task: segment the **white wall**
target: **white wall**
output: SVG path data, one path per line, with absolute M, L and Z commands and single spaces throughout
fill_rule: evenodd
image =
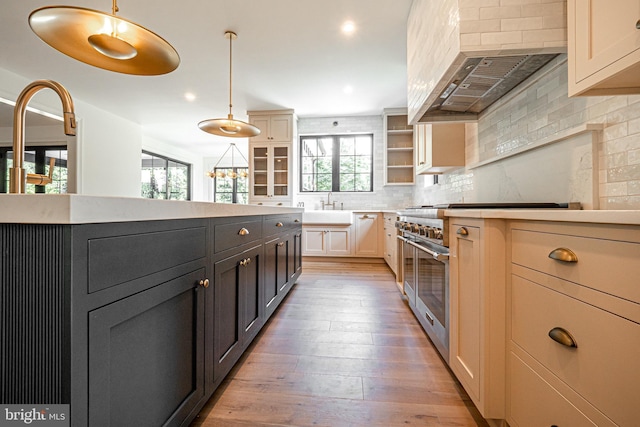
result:
M 341 134 L 353 132 L 361 132 L 374 133 L 374 191 L 370 193 L 351 192 L 347 193 L 334 193 L 332 200 L 336 201 L 338 206 L 342 202 L 345 210 L 366 209 L 393 209 L 408 206 L 412 202 L 413 186 L 384 186 L 384 163 L 383 116 L 321 117 L 298 118 L 298 135 L 323 134 Z M 294 189 L 294 206 L 299 202 L 303 202 L 306 209 L 321 209 L 321 199 L 327 199 L 327 193 L 300 193 L 299 187 Z M 294 166 L 294 173 L 299 173 L 298 168 Z M 295 158 L 294 163 L 299 164 L 299 159 Z M 299 138 L 294 142 L 299 145 Z M 337 127 L 332 124 L 338 122 Z M 293 150 L 297 153 L 300 150 Z
M 150 151 L 192 164 L 192 199 L 203 200 L 202 180 L 198 178 L 203 175 L 203 166 L 202 157 L 173 147 L 171 145 L 145 136 L 143 128 L 138 124 L 86 103 L 71 94 L 74 102 L 76 117 L 78 121 L 78 193 L 87 195 L 133 197 L 140 197 L 141 189 L 141 152 L 143 148 Z M 22 90 L 31 81 L 0 68 L 0 96 L 14 101 Z M 28 105 L 53 114 L 61 116 L 61 102 L 52 90 L 43 90 L 35 95 Z

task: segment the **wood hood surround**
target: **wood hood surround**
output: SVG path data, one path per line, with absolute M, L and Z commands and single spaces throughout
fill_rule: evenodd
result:
M 408 18 L 407 52 L 408 66 L 408 119 L 411 124 L 448 120 L 469 121 L 477 119 L 477 113 L 525 79 L 557 54 L 567 52 L 567 33 L 566 0 L 543 3 L 533 0 L 514 0 L 505 5 L 498 0 L 477 1 L 473 0 L 414 0 Z M 428 111 L 430 107 L 441 102 L 441 95 L 450 85 L 453 80 L 457 83 L 459 101 L 466 103 L 465 98 L 470 95 L 477 96 L 481 99 L 465 112 L 452 95 L 448 100 L 454 104 L 451 108 L 457 112 Z M 485 63 L 505 69 L 505 79 L 491 86 L 491 78 L 465 80 L 469 87 L 461 86 L 462 76 L 478 64 L 482 67 Z M 520 74 L 510 84 L 505 83 L 514 74 Z M 515 55 L 523 58 L 514 60 Z

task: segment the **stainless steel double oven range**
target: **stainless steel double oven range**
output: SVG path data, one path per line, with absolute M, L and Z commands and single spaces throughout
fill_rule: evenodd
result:
M 409 305 L 424 329 L 446 362 L 449 363 L 449 240 L 448 220 L 443 213 L 448 209 L 580 209 L 580 203 L 560 203 L 518 202 L 516 203 L 456 203 L 425 207 L 408 208 L 399 212 L 396 227 L 399 231 L 398 237 L 402 242 L 402 274 L 405 293 L 409 301 Z
M 435 346 L 448 364 L 449 356 L 449 258 L 447 220 L 444 216 L 444 209 L 430 208 L 409 208 L 398 213 L 399 217 L 395 227 L 399 230 L 398 239 L 402 240 L 402 273 L 404 289 L 410 307 Z

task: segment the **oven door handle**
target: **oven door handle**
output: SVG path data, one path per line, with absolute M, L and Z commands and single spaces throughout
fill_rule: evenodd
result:
M 442 261 L 449 260 L 449 254 L 439 253 L 425 247 L 417 244 L 403 237 L 399 236 L 398 237 L 399 239 L 431 255 L 434 259 L 438 261 Z

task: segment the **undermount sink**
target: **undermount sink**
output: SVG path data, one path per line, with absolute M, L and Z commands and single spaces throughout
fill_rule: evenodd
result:
M 339 224 L 348 225 L 352 223 L 352 211 L 344 210 L 310 210 L 303 212 L 303 224 Z

